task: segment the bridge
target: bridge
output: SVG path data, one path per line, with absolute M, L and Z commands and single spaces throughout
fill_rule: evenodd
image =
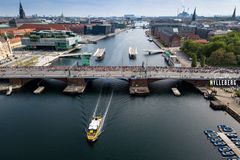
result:
M 130 85 L 129 92 L 132 94 L 145 94 L 150 92 L 148 87 L 149 83 L 160 80 L 168 79 L 172 79 L 183 80 L 194 84 L 209 83 L 209 80 L 216 79 L 240 79 L 240 68 L 211 68 L 213 67 L 205 68 L 180 68 L 160 67 L 148 66 L 150 67 L 134 66 L 94 66 L 90 67 L 80 66 L 63 67 L 59 66 L 50 66 L 46 67 L 4 67 L 0 68 L 0 79 L 8 79 L 11 85 L 15 85 L 22 86 L 31 80 L 36 79 L 57 79 L 65 81 L 68 85 L 64 92 L 71 93 L 81 93 L 85 90 L 86 86 L 85 79 L 93 79 L 100 78 L 104 79 L 108 78 L 115 79 L 123 79 L 128 80 Z

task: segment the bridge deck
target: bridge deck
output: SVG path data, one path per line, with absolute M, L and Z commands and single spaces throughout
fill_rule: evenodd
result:
M 172 79 L 195 80 L 199 80 L 222 79 L 240 79 L 240 69 L 227 70 L 217 69 L 211 69 L 189 68 L 178 68 L 156 67 L 152 67 L 144 68 L 140 66 L 136 67 L 105 67 L 101 66 L 97 67 L 62 67 L 51 66 L 47 67 L 4 67 L 0 68 L 0 78 L 111 78 L 142 79 Z

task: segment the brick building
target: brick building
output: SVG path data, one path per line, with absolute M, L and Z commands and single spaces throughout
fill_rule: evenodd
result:
M 195 33 L 195 27 L 194 27 L 179 23 L 156 23 L 151 25 L 151 34 L 157 38 L 165 45 L 169 47 L 177 47 L 181 45 L 181 40 L 184 39 L 199 39 L 199 35 L 198 37 Z
M 23 24 L 23 25 L 18 28 L 21 29 L 31 29 L 36 31 L 47 30 L 66 30 L 71 31 L 75 33 L 80 35 L 83 34 L 84 34 L 84 26 L 86 25 L 80 24 Z

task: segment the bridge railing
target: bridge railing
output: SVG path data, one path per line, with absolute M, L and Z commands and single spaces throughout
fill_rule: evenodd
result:
M 178 68 L 174 67 L 162 67 L 150 66 L 146 68 L 147 67 L 137 66 L 45 66 L 30 66 L 32 67 L 26 66 L 28 67 L 0 67 L 0 72 L 16 71 L 47 71 L 75 71 L 85 71 L 108 72 L 115 71 L 128 72 L 126 71 L 133 72 L 145 72 L 146 74 L 150 72 L 154 72 L 157 73 L 161 72 L 188 73 L 203 73 L 214 74 L 218 73 L 231 74 L 239 74 L 240 76 L 240 68 L 227 68 L 215 67 L 195 68 L 190 68 L 182 67 Z

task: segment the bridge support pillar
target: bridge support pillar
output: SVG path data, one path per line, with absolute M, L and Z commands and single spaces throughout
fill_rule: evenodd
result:
M 16 90 L 21 88 L 27 83 L 33 79 L 27 79 L 15 78 L 11 78 L 7 80 L 9 81 L 7 83 L 7 81 L 3 83 L 0 83 L 0 92 L 4 92 L 8 91 L 11 86 L 12 90 Z
M 74 78 L 70 78 L 68 79 L 67 80 L 67 87 L 65 88 L 63 92 L 69 94 L 79 94 L 83 93 L 85 89 L 87 84 L 86 83 L 84 79 Z
M 9 79 L 9 86 L 12 86 L 13 90 L 16 90 L 21 88 L 33 79 L 18 78 L 13 78 L 15 79 Z
M 130 79 L 129 82 L 129 93 L 132 95 L 148 95 L 150 92 L 148 85 L 148 79 Z

